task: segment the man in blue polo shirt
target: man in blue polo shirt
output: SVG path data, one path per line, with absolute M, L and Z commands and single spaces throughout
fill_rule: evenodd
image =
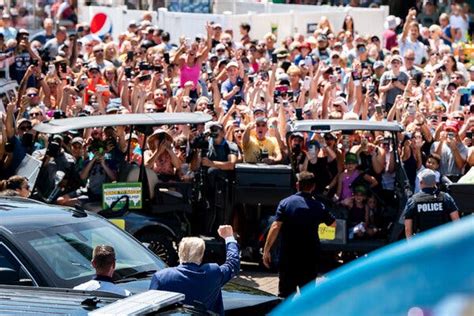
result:
M 298 174 L 298 178 L 297 187 L 299 192 L 289 197 L 284 199 L 279 203 L 276 213 L 276 219 L 273 223 L 268 234 L 264 249 L 263 262 L 265 266 L 270 267 L 271 261 L 271 256 L 270 251 L 280 233 L 281 238 L 281 242 L 279 276 L 279 297 L 287 297 L 296 291 L 297 287 L 302 287 L 307 283 L 316 279 L 318 270 L 317 267 L 320 242 L 318 234 L 318 230 L 319 224 L 324 223 L 329 226 L 336 226 L 335 218 L 326 210 L 324 205 L 313 197 L 311 193 L 315 188 L 314 174 L 305 171 Z

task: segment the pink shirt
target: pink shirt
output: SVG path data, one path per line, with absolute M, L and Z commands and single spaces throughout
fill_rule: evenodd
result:
M 180 82 L 180 87 L 183 88 L 185 83 L 191 80 L 194 84 L 195 89 L 196 88 L 200 74 L 201 66 L 197 63 L 191 67 L 184 63 L 180 70 L 181 71 Z

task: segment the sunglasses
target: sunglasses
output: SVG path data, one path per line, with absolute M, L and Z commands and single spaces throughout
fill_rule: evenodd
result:
M 80 144 L 75 144 L 71 146 L 73 147 L 71 148 L 76 149 L 82 149 L 83 146 Z
M 256 124 L 256 127 L 265 127 L 268 125 L 264 124 Z
M 33 112 L 35 113 L 30 113 L 29 116 L 33 117 L 40 116 L 43 114 L 39 112 Z
M 413 57 L 405 57 L 405 59 L 410 61 L 414 61 L 416 59 Z
M 453 119 L 460 121 L 464 121 L 464 117 L 453 117 Z
M 31 93 L 26 95 L 29 97 L 35 97 L 39 95 L 36 93 Z
M 144 112 L 153 112 L 157 111 L 153 108 L 149 108 L 144 110 L 146 111 Z
M 94 53 L 102 53 L 105 51 L 103 50 L 95 50 Z
M 243 133 L 245 131 L 242 129 L 237 129 L 233 132 L 239 133 Z

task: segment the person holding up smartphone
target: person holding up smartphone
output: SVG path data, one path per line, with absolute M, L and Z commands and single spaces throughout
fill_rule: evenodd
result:
M 397 55 L 393 55 L 390 61 L 391 66 L 391 70 L 385 71 L 382 76 L 380 80 L 379 92 L 384 94 L 385 98 L 384 102 L 386 111 L 389 112 L 394 103 L 397 96 L 403 94 L 406 86 L 409 80 L 409 76 L 404 72 L 400 69 L 402 65 L 402 60 L 401 56 Z

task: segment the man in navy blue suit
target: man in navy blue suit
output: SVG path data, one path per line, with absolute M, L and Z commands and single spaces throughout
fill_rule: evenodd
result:
M 214 263 L 201 264 L 205 248 L 205 243 L 201 238 L 195 237 L 188 237 L 181 240 L 179 247 L 179 255 L 180 265 L 176 267 L 168 268 L 162 270 L 155 273 L 151 281 L 150 289 L 154 289 L 177 292 L 185 294 L 185 299 L 184 303 L 192 305 L 196 302 L 200 302 L 209 310 L 217 313 L 223 316 L 224 312 L 221 290 L 222 286 L 238 273 L 240 268 L 239 247 L 233 235 L 233 230 L 231 226 L 227 225 L 221 225 L 218 229 L 218 235 L 225 239 L 227 252 L 226 261 L 222 266 Z

